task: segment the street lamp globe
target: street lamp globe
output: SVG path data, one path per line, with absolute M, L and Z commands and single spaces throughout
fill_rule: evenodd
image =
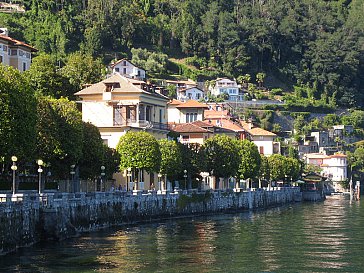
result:
M 37 162 L 38 165 L 41 166 L 43 165 L 43 160 L 42 159 L 38 159 Z
M 17 162 L 17 157 L 16 156 L 12 156 L 11 159 L 13 162 Z
M 11 170 L 16 171 L 17 170 L 17 166 L 16 165 L 12 165 L 11 168 Z

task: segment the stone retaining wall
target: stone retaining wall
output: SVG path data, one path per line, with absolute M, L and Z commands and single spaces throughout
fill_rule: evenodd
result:
M 104 192 L 71 194 L 67 193 L 57 193 L 38 195 L 19 195 L 15 197 L 11 195 L 0 195 L 0 255 L 8 253 L 19 247 L 27 246 L 43 240 L 60 240 L 78 235 L 80 232 L 96 230 L 105 227 L 128 224 L 165 218 L 231 211 L 238 211 L 276 206 L 295 201 L 295 195 L 299 192 L 299 188 L 282 188 L 278 190 L 264 190 L 237 192 L 203 192 L 158 194 L 154 192 L 145 195 L 139 192 L 134 195 L 123 192 Z

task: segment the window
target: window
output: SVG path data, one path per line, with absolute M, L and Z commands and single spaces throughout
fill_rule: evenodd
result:
M 21 71 L 26 71 L 27 69 L 27 65 L 24 61 L 22 64 L 22 68 L 23 70 Z
M 19 51 L 19 56 L 23 56 L 24 55 L 24 51 L 20 50 Z
M 189 135 L 186 136 L 185 134 L 183 137 L 182 135 L 182 142 L 189 142 Z
M 126 68 L 123 68 L 123 74 L 126 74 Z
M 3 57 L 4 56 L 0 55 L 0 63 L 3 63 Z
M 186 116 L 186 123 L 188 123 L 193 122 L 197 120 L 197 113 L 187 113 Z
M 127 66 L 127 65 L 126 61 L 123 61 L 123 66 Z
M 162 123 L 163 117 L 163 109 L 159 109 L 159 122 Z
M 115 69 L 116 72 L 119 72 L 120 70 L 117 66 Z
M 260 154 L 264 154 L 264 147 L 262 146 L 260 146 L 259 149 Z
M 6 52 L 8 51 L 8 46 L 4 45 L 3 46 L 3 51 Z
M 113 110 L 114 117 L 113 117 L 114 119 L 114 126 L 119 126 L 123 124 L 122 110 L 122 106 L 120 105 L 118 105 L 114 106 Z
M 201 96 L 198 92 L 196 95 L 196 99 L 199 100 Z
M 108 147 L 108 139 L 102 139 L 103 144 L 107 145 Z
M 16 49 L 12 49 L 11 51 L 10 49 L 10 55 L 12 56 L 16 56 L 18 53 Z
M 30 59 L 31 55 L 28 51 L 26 54 L 26 58 Z

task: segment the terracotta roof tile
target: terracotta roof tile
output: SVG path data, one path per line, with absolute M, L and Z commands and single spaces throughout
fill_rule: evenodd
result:
M 170 126 L 170 129 L 173 131 L 180 133 L 212 133 L 212 131 L 206 129 L 191 123 L 185 123 L 181 124 L 177 124 Z
M 193 100 L 189 100 L 185 102 L 178 105 L 177 108 L 206 108 L 207 110 L 208 106 L 207 105 L 200 103 L 197 101 Z
M 192 124 L 202 127 L 213 127 L 215 126 L 211 123 L 202 121 L 196 121 L 192 122 Z
M 32 51 L 34 52 L 38 51 L 38 50 L 31 46 L 21 41 L 15 39 L 8 36 L 0 35 L 0 39 L 6 40 L 7 41 L 13 45 L 14 46 L 23 46 L 28 48 Z
M 181 101 L 174 99 L 167 104 L 169 105 L 178 105 L 182 103 Z
M 218 111 L 214 110 L 206 110 L 205 109 L 204 114 L 205 119 L 214 119 L 225 118 L 229 117 L 229 111 L 227 110 Z
M 116 73 L 110 77 L 100 82 L 91 85 L 75 93 L 76 96 L 80 96 L 81 97 L 89 95 L 102 94 L 104 94 L 103 93 L 105 89 L 105 83 L 119 83 L 119 87 L 114 88 L 111 92 L 114 93 L 125 93 L 129 92 L 134 93 L 143 93 L 161 98 L 168 100 L 168 98 L 158 93 L 151 93 L 142 89 L 137 86 L 133 84 L 135 80 L 131 81 L 130 79 L 120 75 Z
M 250 126 L 247 122 L 243 121 L 240 121 L 240 123 L 242 126 L 250 135 L 255 136 L 276 136 L 276 134 L 266 130 L 258 127 L 254 127 L 254 124 L 252 128 L 250 128 Z
M 211 120 L 211 123 L 217 127 L 220 127 L 225 129 L 230 130 L 237 132 L 241 132 L 245 131 L 242 126 L 239 125 L 228 119 L 220 119 L 218 120 Z

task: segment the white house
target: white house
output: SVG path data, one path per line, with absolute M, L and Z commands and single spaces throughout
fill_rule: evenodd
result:
M 239 101 L 243 100 L 243 95 L 239 93 L 240 88 L 236 81 L 235 80 L 231 80 L 227 78 L 219 78 L 214 81 L 214 84 L 209 86 L 209 91 L 210 91 L 212 95 L 217 96 L 224 94 L 226 94 L 230 97 L 228 99 L 231 101 Z
M 204 119 L 204 110 L 209 108 L 208 107 L 208 106 L 197 101 L 193 100 L 189 100 L 185 102 L 183 102 L 176 100 L 174 100 L 168 103 L 168 122 L 169 124 L 174 123 L 188 123 L 196 121 L 203 121 Z
M 280 143 L 276 141 L 275 140 L 277 136 L 277 135 L 271 132 L 258 127 L 255 127 L 252 122 L 250 122 L 240 121 L 240 122 L 246 133 L 246 138 L 253 142 L 258 148 L 260 154 L 262 154 L 266 156 L 269 156 L 275 154 L 280 154 Z
M 181 89 L 177 91 L 177 100 L 183 101 L 192 100 L 197 100 L 197 101 L 204 97 L 204 91 L 197 87 L 188 87 L 190 88 Z
M 342 191 L 343 189 L 341 183 L 347 180 L 347 156 L 341 153 L 337 153 L 329 156 L 321 153 L 311 153 L 304 156 L 306 164 L 311 164 L 317 166 L 321 168 L 321 175 L 327 178 L 328 180 L 327 182 L 331 184 L 330 186 L 336 191 Z
M 0 62 L 4 65 L 12 66 L 20 71 L 25 71 L 30 68 L 32 56 L 32 52 L 36 52 L 37 50 L 31 46 L 25 43 L 15 39 L 8 36 L 8 32 L 6 28 L 0 28 Z
M 171 85 L 176 87 L 176 91 L 178 92 L 180 90 L 189 88 L 198 86 L 196 85 L 198 84 L 194 81 L 190 79 L 186 80 L 166 80 L 165 83 L 166 86 L 170 86 Z
M 145 82 L 124 77 L 116 73 L 109 78 L 83 89 L 74 94 L 81 98 L 82 108 L 82 120 L 93 124 L 99 129 L 101 137 L 106 145 L 112 148 L 116 148 L 121 136 L 125 135 L 128 131 L 145 131 L 153 135 L 158 139 L 167 138 L 168 129 L 167 122 L 167 106 L 168 98 L 153 91 Z M 152 184 L 157 185 L 157 174 L 143 172 L 139 170 L 139 182 L 138 189 L 146 189 L 150 188 Z M 117 184 L 126 187 L 127 178 L 124 171 L 124 176 L 120 173 L 114 174 Z
M 145 80 L 146 76 L 146 71 L 136 66 L 126 59 L 121 59 L 112 64 L 111 65 L 112 71 L 113 73 L 117 73 L 128 78 L 138 79 L 141 80 Z

